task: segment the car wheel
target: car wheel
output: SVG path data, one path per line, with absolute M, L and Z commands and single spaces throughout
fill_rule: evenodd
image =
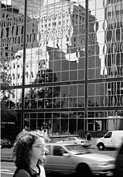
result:
M 91 177 L 92 175 L 91 170 L 88 166 L 87 164 L 79 164 L 76 170 L 76 173 L 77 177 Z
M 103 143 L 99 143 L 98 146 L 99 151 L 100 150 L 104 150 L 105 147 Z

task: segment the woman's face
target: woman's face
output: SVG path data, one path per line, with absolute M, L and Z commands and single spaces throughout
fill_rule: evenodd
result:
M 38 137 L 32 146 L 32 149 L 30 153 L 30 156 L 32 159 L 39 160 L 39 159 L 42 160 L 45 158 L 46 147 L 45 143 L 44 138 L 40 137 L 39 138 Z

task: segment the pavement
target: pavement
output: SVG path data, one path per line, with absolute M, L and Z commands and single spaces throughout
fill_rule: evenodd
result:
M 8 162 L 13 162 L 14 161 L 13 152 L 13 148 L 5 148 L 1 149 L 1 161 Z M 98 148 L 96 146 L 96 142 L 97 138 L 92 138 L 90 142 L 91 143 L 91 147 L 90 145 L 89 149 L 93 149 Z

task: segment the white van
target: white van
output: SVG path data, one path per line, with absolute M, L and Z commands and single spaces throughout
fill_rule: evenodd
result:
M 120 147 L 120 146 L 123 141 L 123 130 L 116 130 L 114 131 L 108 131 L 102 138 L 98 138 L 97 141 L 96 146 L 97 146 L 99 150 L 104 150 L 104 148 L 116 148 Z

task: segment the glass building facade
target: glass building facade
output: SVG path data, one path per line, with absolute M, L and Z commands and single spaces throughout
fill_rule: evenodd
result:
M 61 0 L 10 0 L 5 0 L 1 2 L 1 17 L 0 22 L 1 42 L 0 46 L 1 58 L 1 85 L 2 101 L 6 103 L 7 109 L 16 111 L 19 116 L 19 121 L 20 129 L 27 127 L 32 130 L 46 128 L 51 133 L 74 133 L 90 131 L 103 131 L 119 129 L 123 121 L 123 47 L 123 0 Z

